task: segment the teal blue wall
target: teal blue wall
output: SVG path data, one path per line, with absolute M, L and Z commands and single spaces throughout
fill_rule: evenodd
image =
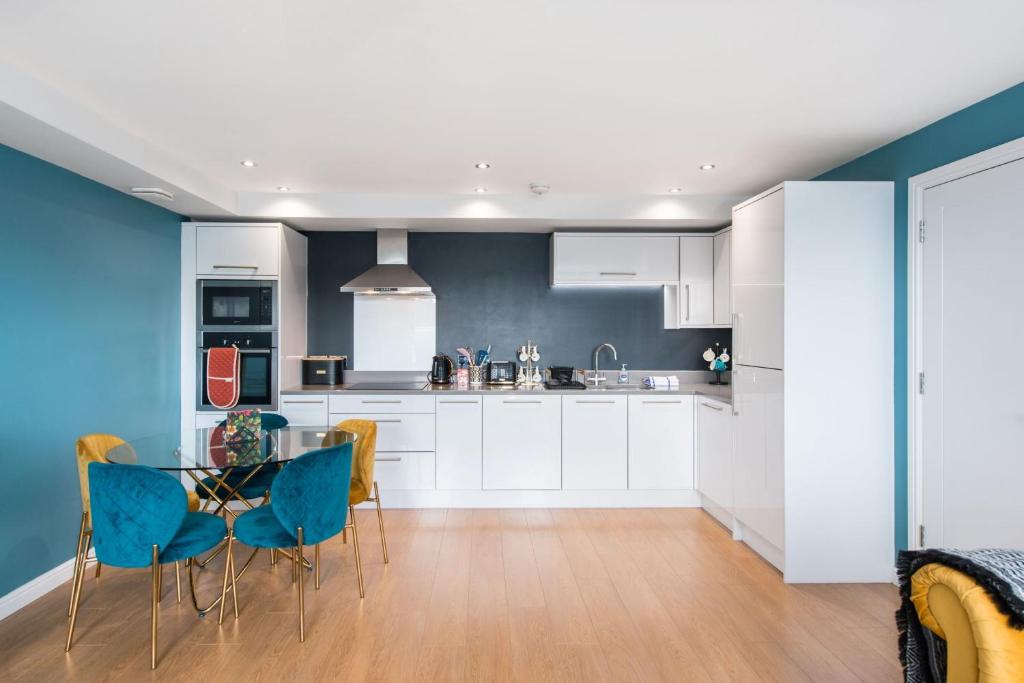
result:
M 76 436 L 90 432 L 110 432 L 129 438 L 177 428 L 179 409 L 178 361 L 180 216 L 11 149 L 0 145 L 0 406 L 0 596 L 73 557 L 81 511 L 74 452 Z
M 907 316 L 908 304 L 907 273 L 908 261 L 907 200 L 908 178 L 987 149 L 1024 136 L 1024 83 L 1021 83 L 826 173 L 815 179 L 820 180 L 895 180 L 894 263 L 895 272 L 894 345 L 895 371 L 895 536 L 898 549 L 907 546 Z

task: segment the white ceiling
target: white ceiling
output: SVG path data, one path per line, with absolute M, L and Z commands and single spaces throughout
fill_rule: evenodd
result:
M 532 181 L 551 185 L 550 203 L 562 196 L 665 199 L 669 187 L 682 187 L 687 198 L 748 196 L 783 179 L 807 179 L 1024 79 L 1024 51 L 1019 48 L 1024 6 L 1019 0 L 775 0 L 604 0 L 431 0 L 312 0 L 179 2 L 5 0 L 0 40 L 0 99 L 10 110 L 0 113 L 0 140 L 121 188 L 160 181 L 179 195 L 172 207 L 183 213 L 288 218 L 317 227 L 350 227 L 375 218 L 350 209 L 345 196 L 452 198 L 484 185 L 495 203 L 509 202 L 498 215 L 416 213 L 416 201 L 391 218 L 408 222 L 452 219 L 551 222 L 572 217 L 516 212 Z M 303 194 L 292 216 L 269 213 L 279 184 Z M 582 221 L 634 224 L 650 211 L 576 216 Z M 716 209 L 667 221 L 719 223 L 729 215 Z M 70 156 L 55 130 L 85 146 Z M 494 163 L 486 172 L 473 168 L 477 160 Z M 704 161 L 718 165 L 708 173 L 697 169 Z M 258 167 L 246 170 L 241 159 L 256 159 Z

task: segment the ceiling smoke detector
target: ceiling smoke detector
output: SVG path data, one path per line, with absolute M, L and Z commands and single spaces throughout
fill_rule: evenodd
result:
M 173 201 L 174 197 L 173 193 L 162 188 L 156 187 L 130 187 L 130 193 L 141 198 L 155 199 L 169 201 Z
M 547 194 L 550 190 L 550 186 L 545 184 L 531 183 L 529 186 L 530 192 L 534 194 L 540 196 Z

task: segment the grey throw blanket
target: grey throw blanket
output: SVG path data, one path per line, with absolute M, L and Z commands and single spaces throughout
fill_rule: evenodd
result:
M 927 549 L 918 551 L 900 551 L 897 563 L 901 601 L 896 617 L 899 634 L 900 657 L 904 670 L 904 678 L 907 683 L 945 683 L 946 650 L 945 642 L 920 623 L 916 610 L 910 599 L 912 575 L 921 567 L 930 563 L 939 563 L 968 575 L 986 590 L 1001 613 L 1006 614 L 1010 627 L 1024 631 L 1024 551 L 1003 549 L 987 549 L 968 551 L 941 549 Z

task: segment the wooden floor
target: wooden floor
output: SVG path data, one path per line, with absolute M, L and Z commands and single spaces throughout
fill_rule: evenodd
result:
M 112 680 L 213 681 L 424 680 L 515 681 L 899 681 L 893 613 L 898 599 L 891 585 L 783 585 L 780 575 L 700 510 L 401 510 L 385 511 L 392 562 L 384 566 L 371 512 L 360 512 L 367 598 L 359 600 L 351 548 L 338 538 L 323 546 L 323 587 L 317 592 L 307 583 L 307 641 L 298 642 L 296 592 L 287 562 L 272 568 L 264 551 L 239 583 L 240 618 L 218 627 L 215 614 L 200 620 L 187 601 L 175 604 L 172 573 L 165 570 L 158 669 L 149 671 L 149 571 L 105 569 L 100 581 L 86 578 L 75 647 L 63 653 L 69 586 L 57 590 L 0 623 L 0 681 Z M 202 575 L 201 596 L 219 591 L 222 563 L 218 560 Z

